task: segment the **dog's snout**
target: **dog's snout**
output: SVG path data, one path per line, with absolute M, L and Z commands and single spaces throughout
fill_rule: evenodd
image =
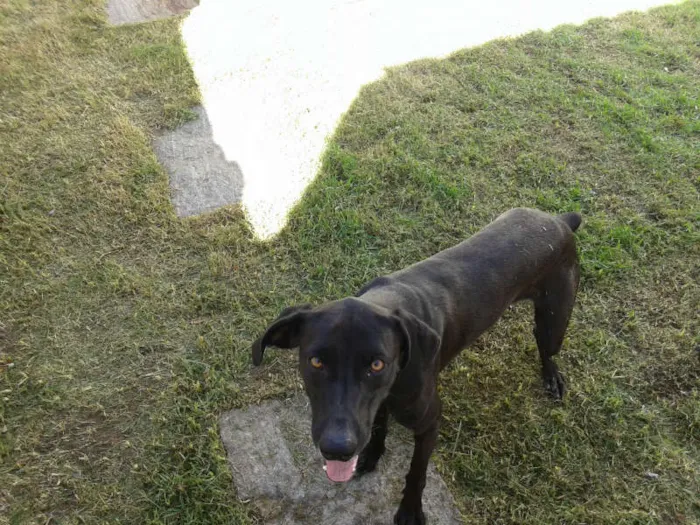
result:
M 322 454 L 327 460 L 343 461 L 347 461 L 353 457 L 357 452 L 358 442 L 356 433 L 351 430 L 350 425 L 344 424 L 336 424 L 328 427 L 323 433 L 319 442 L 319 447 Z

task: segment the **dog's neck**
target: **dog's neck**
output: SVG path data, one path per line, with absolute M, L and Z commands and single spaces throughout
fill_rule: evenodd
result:
M 379 286 L 370 289 L 363 294 L 357 297 L 357 299 L 370 304 L 384 308 L 390 311 L 395 311 L 401 304 L 402 298 L 398 292 L 389 286 Z

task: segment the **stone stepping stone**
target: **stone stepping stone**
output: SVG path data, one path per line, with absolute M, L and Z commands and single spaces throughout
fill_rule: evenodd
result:
M 162 134 L 155 139 L 153 146 L 157 157 L 168 173 L 171 190 L 171 198 L 178 216 L 183 217 L 204 213 L 225 205 L 236 203 L 241 200 L 243 185 L 243 176 L 237 163 L 227 160 L 221 148 L 213 141 L 211 125 L 203 107 L 196 107 L 197 119 L 186 123 L 174 130 Z
M 108 22 L 113 25 L 118 25 L 143 22 L 157 19 L 166 18 L 186 12 L 199 4 L 199 0 L 108 0 L 107 6 Z
M 220 417 L 221 438 L 225 447 L 239 498 L 256 506 L 266 524 L 275 525 L 333 524 L 338 525 L 384 525 L 391 524 L 399 502 L 412 451 L 412 436 L 396 423 L 392 424 L 387 441 L 387 451 L 380 461 L 377 471 L 344 484 L 335 484 L 329 481 L 322 469 L 322 458 L 313 445 L 310 433 L 310 411 L 306 397 L 299 396 L 291 400 L 270 402 L 240 410 L 231 410 Z M 423 502 L 428 522 L 432 525 L 450 525 L 462 523 L 453 498 L 444 482 L 431 462 Z

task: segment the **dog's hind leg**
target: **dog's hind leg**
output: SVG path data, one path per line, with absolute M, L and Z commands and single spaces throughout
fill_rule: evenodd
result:
M 542 364 L 542 374 L 545 388 L 555 399 L 560 399 L 564 396 L 565 388 L 564 380 L 552 358 L 560 350 L 573 308 L 579 281 L 579 271 L 577 266 L 571 266 L 549 276 L 538 286 L 539 292 L 534 300 L 535 312 L 535 327 L 534 332 Z
M 357 474 L 360 475 L 374 471 L 378 462 L 385 450 L 385 439 L 387 434 L 389 411 L 386 403 L 382 403 L 378 410 L 372 427 L 372 431 L 369 443 L 361 453 L 358 462 L 356 470 Z

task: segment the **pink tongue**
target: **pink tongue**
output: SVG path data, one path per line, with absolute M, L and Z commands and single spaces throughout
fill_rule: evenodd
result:
M 338 482 L 347 482 L 353 477 L 354 471 L 358 460 L 358 456 L 355 456 L 347 462 L 326 460 L 326 472 L 327 476 L 331 481 Z

